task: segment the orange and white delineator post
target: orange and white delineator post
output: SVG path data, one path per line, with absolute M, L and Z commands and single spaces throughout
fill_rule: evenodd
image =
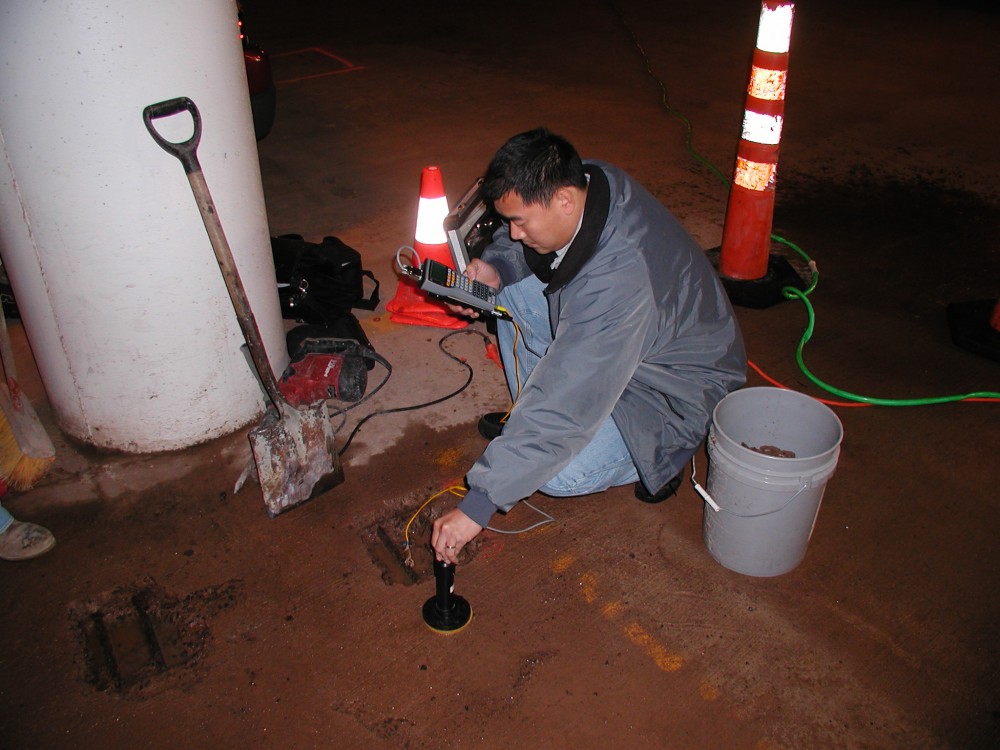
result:
M 763 278 L 767 274 L 774 209 L 776 173 L 784 113 L 784 107 L 794 3 L 777 0 L 763 0 L 756 46 L 754 53 L 734 174 L 727 207 L 719 264 L 720 276 L 738 280 L 754 280 Z
M 454 268 L 443 223 L 449 212 L 441 171 L 436 165 L 423 168 L 421 179 L 421 185 L 413 247 L 422 262 L 431 259 Z M 466 327 L 468 322 L 454 315 L 440 302 L 428 298 L 426 293 L 418 288 L 413 280 L 404 276 L 399 279 L 396 295 L 386 306 L 392 321 L 405 324 L 457 329 Z

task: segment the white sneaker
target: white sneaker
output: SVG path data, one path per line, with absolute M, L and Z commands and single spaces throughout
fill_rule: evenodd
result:
M 0 559 L 11 561 L 27 560 L 41 555 L 50 550 L 55 544 L 55 539 L 52 533 L 43 527 L 32 523 L 22 522 L 14 520 L 0 536 Z

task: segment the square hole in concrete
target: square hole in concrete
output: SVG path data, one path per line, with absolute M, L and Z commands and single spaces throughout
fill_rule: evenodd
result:
M 220 609 L 232 605 L 242 588 L 242 581 L 236 580 L 201 590 L 182 599 L 169 594 L 150 579 L 140 583 L 123 586 L 95 597 L 89 601 L 71 606 L 70 617 L 81 648 L 84 680 L 99 690 L 126 693 L 144 689 L 169 671 L 194 666 L 202 656 L 209 638 L 208 618 Z
M 430 545 L 433 522 L 452 506 L 440 507 L 429 506 L 414 516 L 421 503 L 397 513 L 375 521 L 363 529 L 362 536 L 374 563 L 381 569 L 383 581 L 388 585 L 400 584 L 411 585 L 434 577 L 433 568 L 434 557 Z M 467 564 L 474 559 L 480 548 L 481 540 L 478 536 L 464 547 L 460 554 L 460 563 Z M 406 527 L 409 522 L 409 558 L 405 544 Z

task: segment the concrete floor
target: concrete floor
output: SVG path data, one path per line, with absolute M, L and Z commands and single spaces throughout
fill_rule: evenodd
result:
M 998 443 L 998 405 L 986 403 L 836 409 L 846 435 L 804 562 L 776 579 L 742 576 L 713 561 L 702 540 L 703 503 L 687 482 L 673 501 L 654 507 L 635 502 L 628 487 L 576 500 L 530 499 L 557 520 L 519 537 L 486 532 L 457 572 L 456 588 L 474 607 L 472 625 L 449 638 L 430 633 L 419 612 L 433 592 L 425 549 L 427 520 L 452 504 L 440 499 L 417 519 L 415 582 L 395 561 L 404 522 L 429 495 L 458 481 L 485 445 L 474 427 L 479 414 L 506 405 L 500 370 L 485 356 L 479 325 L 442 343 L 474 369 L 471 387 L 435 407 L 375 417 L 363 426 L 344 457 L 345 484 L 272 521 L 253 487 L 231 492 L 248 452 L 243 433 L 170 455 L 109 457 L 70 444 L 55 431 L 57 465 L 35 490 L 3 499 L 15 515 L 50 526 L 60 543 L 35 562 L 3 565 L 0 746 L 14 748 L 339 747 L 362 748 L 994 748 L 1000 746 Z M 245 0 L 248 23 L 273 56 L 279 95 L 278 120 L 258 149 L 272 234 L 336 235 L 360 250 L 390 299 L 394 292 L 393 253 L 412 239 L 420 170 L 437 164 L 452 201 L 478 176 L 496 147 L 514 133 L 542 123 L 572 139 L 583 154 L 615 162 L 633 173 L 679 216 L 706 250 L 719 245 L 728 190 L 684 148 L 685 124 L 666 109 L 623 20 L 632 28 L 674 110 L 691 120 L 694 149 L 726 174 L 731 173 L 759 4 L 745 0 L 710 3 L 508 3 L 497 9 L 452 3 L 342 4 Z M 815 257 L 823 277 L 814 294 L 817 327 L 804 359 L 817 376 L 846 390 L 889 399 L 1000 391 L 1000 365 L 953 346 L 944 315 L 948 302 L 997 297 L 1000 277 L 997 138 L 1000 16 L 982 3 L 862 2 L 800 4 L 795 23 L 774 230 Z M 359 316 L 375 347 L 395 368 L 387 386 L 340 430 L 343 439 L 364 414 L 434 399 L 460 387 L 468 372 L 438 349 L 444 331 L 389 322 L 383 307 Z M 801 303 L 788 301 L 766 310 L 738 309 L 751 359 L 772 377 L 809 395 L 827 396 L 800 373 L 794 351 L 808 319 Z M 49 425 L 52 419 L 20 328 L 13 330 L 27 391 Z M 523 504 L 501 521 L 506 529 L 524 528 L 537 517 Z M 118 680 L 98 662 L 109 641 L 119 662 Z M 151 658 L 142 636 L 151 628 L 163 649 Z

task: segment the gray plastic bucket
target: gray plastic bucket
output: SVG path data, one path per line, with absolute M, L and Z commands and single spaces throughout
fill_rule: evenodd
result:
M 704 542 L 711 555 L 726 568 L 747 575 L 764 577 L 781 575 L 795 568 L 803 559 L 816 522 L 826 484 L 836 467 L 843 435 L 842 425 L 833 412 L 819 401 L 798 392 L 778 388 L 760 387 L 738 390 L 724 397 L 714 409 L 708 440 L 709 467 L 703 529 Z M 770 446 L 794 453 L 794 457 L 779 457 L 752 450 Z

